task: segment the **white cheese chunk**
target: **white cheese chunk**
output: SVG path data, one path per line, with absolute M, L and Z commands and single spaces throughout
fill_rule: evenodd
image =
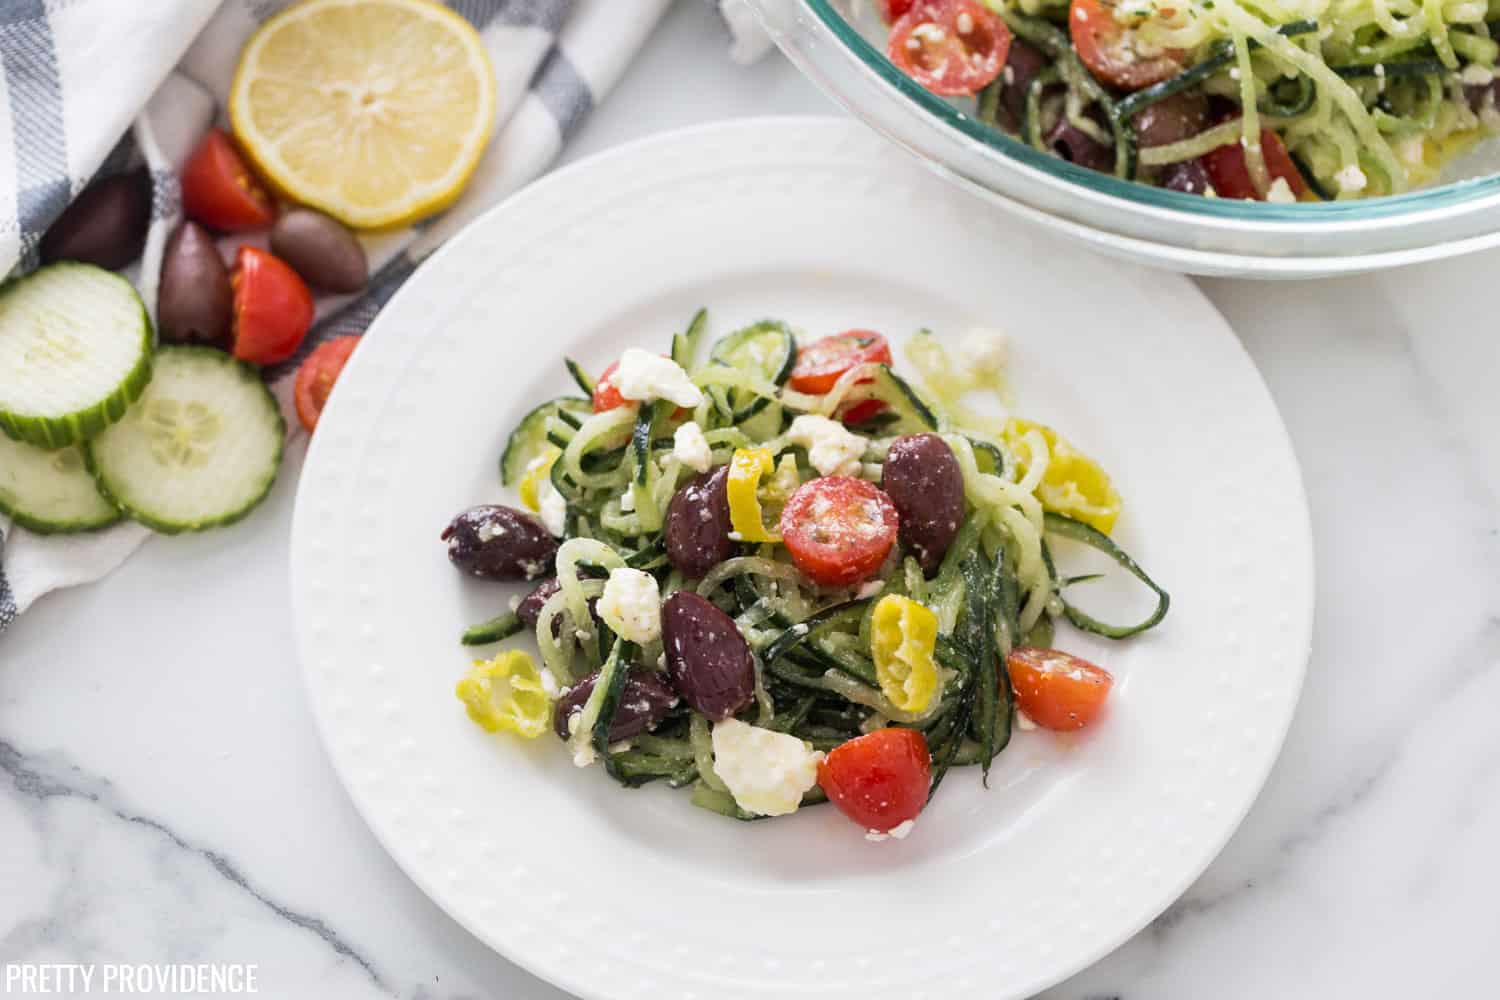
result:
M 1291 204 L 1296 202 L 1297 198 L 1285 178 L 1277 177 L 1272 182 L 1267 192 L 1266 201 L 1271 203 L 1282 204 Z
M 612 381 L 624 399 L 643 402 L 659 399 L 669 400 L 681 407 L 695 407 L 702 401 L 702 393 L 692 382 L 684 369 L 668 358 L 637 348 L 629 348 L 623 353 Z
M 660 637 L 661 603 L 659 588 L 654 577 L 643 571 L 622 567 L 611 571 L 597 606 L 600 617 L 622 639 L 641 644 L 650 642 Z
M 1368 182 L 1367 178 L 1363 171 L 1356 164 L 1349 164 L 1338 171 L 1334 178 L 1339 187 L 1341 192 L 1358 192 L 1364 190 Z
M 700 473 L 707 473 L 712 463 L 711 449 L 700 426 L 694 421 L 690 421 L 676 428 L 673 437 L 673 454 L 684 466 Z
M 861 470 L 861 459 L 866 446 L 865 439 L 849 431 L 837 421 L 819 415 L 802 415 L 795 418 L 787 433 L 788 442 L 807 448 L 810 464 L 823 476 L 858 476 Z
M 542 479 L 537 483 L 538 516 L 551 535 L 558 537 L 563 536 L 565 530 L 566 510 L 566 499 L 554 488 L 550 479 Z
M 797 809 L 804 794 L 816 784 L 818 764 L 825 756 L 794 736 L 752 726 L 731 718 L 715 724 L 712 733 L 715 771 L 727 787 L 740 808 L 755 814 L 772 816 L 789 814 Z

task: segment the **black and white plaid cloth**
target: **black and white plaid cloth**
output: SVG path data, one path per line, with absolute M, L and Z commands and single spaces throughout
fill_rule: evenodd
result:
M 130 272 L 149 308 L 154 308 L 161 255 L 168 236 L 181 219 L 176 169 L 222 110 L 239 50 L 251 32 L 290 0 L 0 0 L 0 275 L 19 275 L 35 265 L 40 236 L 90 180 L 143 162 L 150 168 L 154 186 L 152 222 L 142 261 Z M 573 130 L 614 84 L 671 0 L 445 0 L 477 28 L 488 47 L 497 76 L 497 120 L 491 148 L 459 203 L 439 218 L 400 232 L 365 238 L 373 279 L 362 294 L 320 300 L 318 320 L 296 358 L 266 373 L 279 390 L 306 353 L 328 337 L 362 332 L 421 260 L 478 214 L 548 168 Z M 12 526 L 0 515 L 0 632 L 39 596 L 51 590 L 101 578 L 117 567 L 149 535 L 132 523 L 91 535 L 39 537 Z M 739 0 L 710 0 L 722 9 L 733 36 L 734 58 L 749 62 L 767 45 Z

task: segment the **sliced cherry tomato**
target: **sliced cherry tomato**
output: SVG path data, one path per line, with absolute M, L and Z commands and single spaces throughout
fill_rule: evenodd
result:
M 210 129 L 183 167 L 181 178 L 182 203 L 185 212 L 192 219 L 219 231 L 237 231 L 270 227 L 275 218 L 274 204 L 270 196 L 254 177 L 227 133 L 219 129 Z
M 1222 198 L 1263 200 L 1252 181 L 1242 146 L 1236 142 L 1221 146 L 1203 155 L 1200 159 L 1209 174 L 1215 193 Z M 1283 178 L 1293 193 L 1300 199 L 1309 188 L 1277 134 L 1268 128 L 1261 131 L 1261 152 L 1272 181 Z
M 1177 75 L 1186 67 L 1187 54 L 1177 49 L 1146 55 L 1138 53 L 1135 33 L 1114 17 L 1114 0 L 1071 0 L 1069 22 L 1071 39 L 1079 57 L 1094 76 L 1110 86 L 1129 91 L 1138 90 Z
M 838 416 L 842 422 L 852 427 L 870 419 L 889 408 L 884 401 L 877 399 L 867 399 L 855 403 L 842 409 Z
M 881 12 L 886 24 L 892 23 L 906 14 L 914 4 L 915 0 L 881 0 Z
M 612 377 L 619 367 L 619 362 L 615 361 L 606 368 L 595 384 L 592 400 L 592 410 L 596 413 L 614 409 L 628 404 L 612 381 Z
M 1011 32 L 1000 18 L 976 0 L 918 0 L 892 26 L 888 42 L 888 54 L 893 63 L 907 75 L 933 93 L 945 96 L 963 96 L 975 94 L 998 77 L 1004 68 L 1012 40 Z
M 816 478 L 800 486 L 785 503 L 780 519 L 780 533 L 796 567 L 814 582 L 831 586 L 847 586 L 866 580 L 879 570 L 895 543 L 899 526 L 898 511 L 889 496 L 868 481 L 842 476 Z
M 829 799 L 840 811 L 862 827 L 873 832 L 886 833 L 903 823 L 915 819 L 925 805 L 930 788 L 931 758 L 926 739 L 920 731 L 901 728 L 885 728 L 845 742 L 831 751 L 819 765 L 818 780 Z
M 268 252 L 254 247 L 240 246 L 231 276 L 233 292 L 233 353 L 235 357 L 260 365 L 279 363 L 294 354 L 309 329 L 314 315 L 313 298 L 305 282 L 290 266 Z
M 1066 731 L 1081 729 L 1097 719 L 1113 683 L 1112 676 L 1105 670 L 1083 659 L 1058 650 L 1035 647 L 1017 647 L 1006 656 L 1006 666 L 1019 708 L 1038 725 L 1051 730 Z
M 294 400 L 299 419 L 305 429 L 311 433 L 315 429 L 327 400 L 345 364 L 359 342 L 359 336 L 348 335 L 335 338 L 320 345 L 303 361 L 297 372 L 294 388 Z
M 857 365 L 868 363 L 892 364 L 893 358 L 889 344 L 884 335 L 866 330 L 851 330 L 839 334 L 827 336 L 799 350 L 788 384 L 797 391 L 810 394 L 823 394 L 830 391 L 840 376 Z

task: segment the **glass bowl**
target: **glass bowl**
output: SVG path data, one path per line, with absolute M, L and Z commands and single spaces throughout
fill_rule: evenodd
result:
M 849 110 L 948 179 L 1020 215 L 1084 241 L 1111 255 L 1191 273 L 1273 278 L 1312 277 L 1359 272 L 1446 257 L 1500 245 L 1500 142 L 1487 140 L 1449 166 L 1438 184 L 1400 195 L 1356 201 L 1280 204 L 1205 198 L 1128 181 L 1080 167 L 1041 152 L 981 122 L 958 105 L 930 93 L 899 71 L 887 58 L 867 0 L 747 0 L 777 44 L 798 67 Z

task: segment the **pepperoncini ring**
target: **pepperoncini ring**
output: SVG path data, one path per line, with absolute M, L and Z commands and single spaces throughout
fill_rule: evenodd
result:
M 907 597 L 893 594 L 881 598 L 876 604 L 872 615 L 870 636 L 872 657 L 882 692 L 897 708 L 907 712 L 920 713 L 929 707 L 938 689 L 938 675 L 934 652 L 938 629 L 937 615 L 925 606 Z
M 529 510 L 536 512 L 540 510 L 540 486 L 543 481 L 550 481 L 551 468 L 563 451 L 554 445 L 548 445 L 544 451 L 528 464 L 518 486 L 518 491 L 521 501 Z
M 1110 533 L 1121 511 L 1121 499 L 1104 469 L 1093 459 L 1079 451 L 1068 441 L 1051 428 L 1041 424 L 1013 417 L 1006 422 L 1002 437 L 1024 470 L 1029 452 L 1022 439 L 1031 431 L 1038 431 L 1046 442 L 1049 452 L 1049 460 L 1041 481 L 1035 492 L 1044 508 L 1079 520 L 1106 534 Z
M 456 686 L 455 693 L 464 704 L 470 718 L 489 733 L 504 729 L 528 739 L 539 737 L 548 727 L 552 710 L 551 697 L 533 659 L 525 651 L 509 650 L 499 653 L 490 661 L 476 660 L 470 671 Z
M 732 528 L 741 540 L 751 542 L 779 542 L 780 537 L 767 531 L 764 524 L 764 517 L 758 494 L 761 478 L 774 470 L 772 453 L 766 448 L 736 449 L 730 463 L 727 484 L 727 492 Z

